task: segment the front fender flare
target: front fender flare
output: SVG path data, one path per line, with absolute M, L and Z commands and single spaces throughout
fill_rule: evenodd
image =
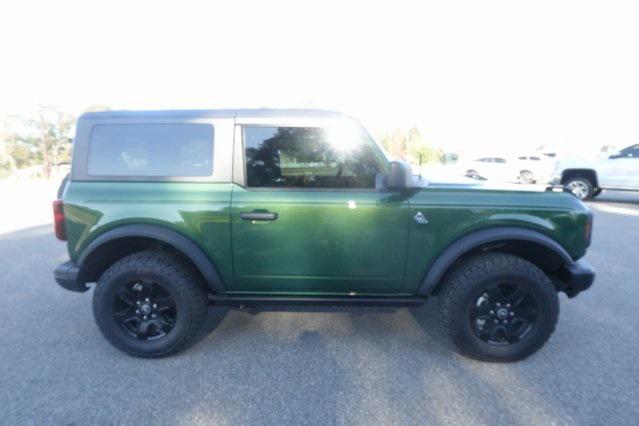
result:
M 93 251 L 104 244 L 117 239 L 129 237 L 141 237 L 158 240 L 174 247 L 179 250 L 188 258 L 192 261 L 204 278 L 211 290 L 217 294 L 224 293 L 224 285 L 220 275 L 212 261 L 205 253 L 195 242 L 178 232 L 159 226 L 138 224 L 140 225 L 124 225 L 105 232 L 90 242 L 83 251 L 77 262 L 79 266 L 83 265 L 89 257 Z
M 447 247 L 436 259 L 431 265 L 424 278 L 418 292 L 419 296 L 427 296 L 431 294 L 442 278 L 456 260 L 466 253 L 485 244 L 511 240 L 521 241 L 525 241 L 541 245 L 550 250 L 560 257 L 563 263 L 568 266 L 574 263 L 571 257 L 561 245 L 551 238 L 541 233 L 527 228 L 511 227 L 497 227 L 473 232 L 458 239 Z

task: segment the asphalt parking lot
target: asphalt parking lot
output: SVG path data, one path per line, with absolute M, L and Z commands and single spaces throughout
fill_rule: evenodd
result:
M 637 424 L 639 413 L 639 194 L 607 193 L 590 205 L 595 214 L 594 240 L 587 257 L 599 272 L 593 289 L 571 300 L 562 295 L 560 320 L 555 334 L 542 350 L 525 361 L 513 364 L 488 364 L 470 360 L 452 352 L 438 330 L 434 299 L 419 309 L 331 308 L 277 308 L 256 312 L 211 308 L 208 324 L 209 332 L 196 347 L 170 359 L 144 360 L 126 356 L 109 345 L 99 333 L 91 315 L 91 293 L 77 294 L 62 290 L 53 282 L 52 269 L 67 258 L 65 246 L 54 238 L 49 224 L 0 233 L 0 424 L 194 424 L 490 424 Z

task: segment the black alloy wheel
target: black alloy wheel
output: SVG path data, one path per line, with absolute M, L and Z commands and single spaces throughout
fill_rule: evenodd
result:
M 474 334 L 483 341 L 492 345 L 506 345 L 516 343 L 526 338 L 532 331 L 537 321 L 539 313 L 538 304 L 534 297 L 524 286 L 516 284 L 502 283 L 482 292 L 476 299 L 474 305 L 470 307 L 469 318 L 471 328 Z
M 116 293 L 113 308 L 114 319 L 121 328 L 131 336 L 141 340 L 155 340 L 166 336 L 174 328 L 177 318 L 177 310 L 174 299 L 166 288 L 157 283 L 149 281 L 142 281 L 124 284 Z

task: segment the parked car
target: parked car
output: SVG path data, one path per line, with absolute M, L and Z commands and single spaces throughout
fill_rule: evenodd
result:
M 558 318 L 560 290 L 572 298 L 593 283 L 594 269 L 582 259 L 591 240 L 592 216 L 585 204 L 565 192 L 503 191 L 477 184 L 439 184 L 414 176 L 408 165 L 390 161 L 358 122 L 339 113 L 320 110 L 239 110 L 85 113 L 78 121 L 70 179 L 53 207 L 56 237 L 66 241 L 70 259 L 53 272 L 57 283 L 67 289 L 84 293 L 93 282 L 93 313 L 100 331 L 116 347 L 129 354 L 144 357 L 168 356 L 192 345 L 201 331 L 208 305 L 295 304 L 349 304 L 383 306 L 418 306 L 431 296 L 438 295 L 443 324 L 462 354 L 489 361 L 517 361 L 537 351 L 550 337 Z
M 513 172 L 508 160 L 503 157 L 482 157 L 473 160 L 465 165 L 466 171 L 465 176 L 475 179 L 482 180 L 491 180 L 507 182 L 512 182 L 516 180 L 516 176 Z
M 612 190 L 639 191 L 639 143 L 628 147 L 611 155 L 595 158 L 586 158 L 568 157 L 559 162 L 554 172 L 553 180 L 557 183 L 561 183 L 580 199 L 585 200 L 595 197 L 600 194 L 602 190 Z
M 481 157 L 476 159 L 465 165 L 465 176 L 480 180 L 489 180 L 505 182 L 514 182 L 526 184 L 539 183 L 546 183 L 550 180 L 554 165 L 552 160 L 538 155 L 522 155 L 510 158 L 502 156 L 488 157 Z
M 556 162 L 546 155 L 523 155 L 516 157 L 516 161 L 513 162 L 514 170 L 517 175 L 517 181 L 520 183 L 546 183 L 550 182 L 552 173 Z

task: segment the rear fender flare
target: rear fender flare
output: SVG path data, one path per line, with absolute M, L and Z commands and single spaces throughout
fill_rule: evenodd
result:
M 157 240 L 170 245 L 184 254 L 197 268 L 204 278 L 207 284 L 212 291 L 217 294 L 224 293 L 224 285 L 220 275 L 217 269 L 211 260 L 199 246 L 195 242 L 178 232 L 160 226 L 150 225 L 125 225 L 105 232 L 89 243 L 80 256 L 77 263 L 80 267 L 84 264 L 91 254 L 95 250 L 104 244 L 120 238 L 133 237 L 142 237 Z

